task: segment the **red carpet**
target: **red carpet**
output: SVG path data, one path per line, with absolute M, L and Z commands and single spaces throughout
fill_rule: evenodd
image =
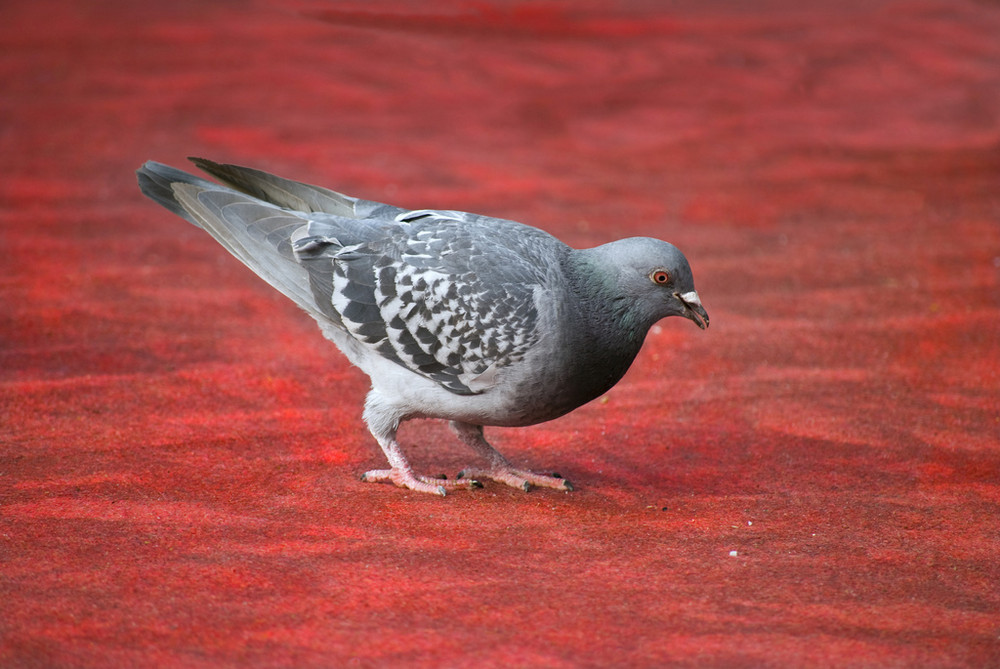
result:
M 0 251 L 0 667 L 678 666 L 707 667 L 1000 667 L 1000 5 L 982 0 L 815 2 L 621 2 L 278 3 L 97 1 L 5 2 L 0 30 Z M 382 458 L 359 418 L 366 383 L 305 316 L 196 229 L 141 197 L 132 173 L 146 158 L 181 165 L 186 154 L 239 163 L 403 206 L 470 210 L 530 222 L 579 247 L 630 235 L 661 236 L 686 251 L 713 322 L 705 333 L 680 318 L 661 322 L 626 379 L 604 398 L 550 424 L 487 433 L 516 464 L 566 475 L 578 491 L 525 493 L 495 485 L 442 499 L 356 480 Z M 401 433 L 417 466 L 430 473 L 456 471 L 470 461 L 441 425 L 423 422 Z

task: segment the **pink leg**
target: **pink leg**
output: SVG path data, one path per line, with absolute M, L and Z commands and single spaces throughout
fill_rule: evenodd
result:
M 361 481 L 372 482 L 390 482 L 399 487 L 407 488 L 415 491 L 436 494 L 444 496 L 447 490 L 461 488 L 468 489 L 483 486 L 472 477 L 450 480 L 442 478 L 430 477 L 415 474 L 401 450 L 400 446 L 394 436 L 385 439 L 376 437 L 390 464 L 390 469 L 365 471 L 361 476 Z
M 393 405 L 385 400 L 381 394 L 373 389 L 366 400 L 365 420 L 388 460 L 389 469 L 371 470 L 364 473 L 360 477 L 363 482 L 390 482 L 398 486 L 420 492 L 435 494 L 444 496 L 449 489 L 482 487 L 480 483 L 472 478 L 452 480 L 444 478 L 427 477 L 415 474 L 396 439 L 396 435 L 401 417 L 394 409 Z
M 488 467 L 484 469 L 468 468 L 459 473 L 459 479 L 489 479 L 528 491 L 532 485 L 569 491 L 573 490 L 572 483 L 560 477 L 543 475 L 515 468 L 508 460 L 485 440 L 482 426 L 452 421 L 449 425 L 460 439 L 488 462 Z

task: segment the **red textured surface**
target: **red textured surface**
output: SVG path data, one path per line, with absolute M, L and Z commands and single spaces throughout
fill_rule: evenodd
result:
M 0 30 L 0 204 L 3 268 L 0 297 L 0 665 L 6 667 L 429 666 L 999 666 L 1000 640 L 1000 6 L 986 1 L 844 2 L 682 2 L 402 3 L 60 2 L 5 2 Z M 491 431 L 496 444 L 518 464 L 567 475 L 579 491 L 523 493 L 495 485 L 441 499 L 355 480 L 382 458 L 359 418 L 366 380 L 321 338 L 314 324 L 199 231 L 140 197 L 131 172 L 147 157 L 179 165 L 188 154 L 241 163 L 396 204 L 473 210 L 531 222 L 580 247 L 635 233 L 663 237 L 686 250 L 713 322 L 707 333 L 675 318 L 653 332 L 630 375 L 606 397 L 560 420 L 528 429 Z M 401 433 L 415 462 L 429 473 L 455 471 L 468 462 L 440 425 L 424 422 Z

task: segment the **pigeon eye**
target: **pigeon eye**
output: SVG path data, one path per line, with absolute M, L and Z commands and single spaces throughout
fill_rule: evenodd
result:
M 664 285 L 670 283 L 670 277 L 669 273 L 664 270 L 657 270 L 651 273 L 650 278 L 653 282 L 659 285 Z

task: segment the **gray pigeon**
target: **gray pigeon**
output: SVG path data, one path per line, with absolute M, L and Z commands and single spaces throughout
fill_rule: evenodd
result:
M 525 426 L 554 419 L 603 394 L 622 378 L 637 354 L 650 327 L 665 316 L 685 316 L 704 330 L 709 323 L 684 255 L 671 244 L 651 238 L 628 238 L 589 249 L 575 250 L 541 230 L 511 221 L 456 211 L 404 209 L 281 178 L 261 171 L 192 157 L 194 164 L 226 184 L 220 185 L 162 164 L 148 161 L 136 174 L 143 194 L 208 232 L 228 251 L 317 320 L 323 334 L 372 379 L 363 418 L 388 459 L 389 468 L 364 472 L 364 481 L 387 481 L 412 490 L 444 495 L 447 489 L 480 487 L 478 479 L 489 479 L 527 490 L 533 485 L 571 491 L 569 481 L 516 468 L 484 439 L 483 426 Z M 395 437 L 402 421 L 414 418 L 447 419 L 455 435 L 485 461 L 485 467 L 463 470 L 455 480 L 415 474 Z

